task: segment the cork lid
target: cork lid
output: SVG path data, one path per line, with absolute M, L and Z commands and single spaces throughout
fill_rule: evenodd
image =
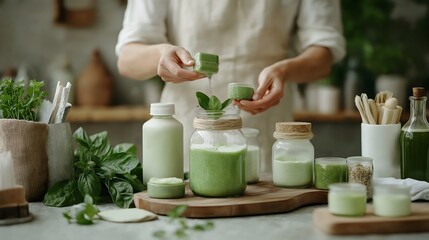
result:
M 426 96 L 425 89 L 422 87 L 413 87 L 412 89 L 413 93 L 413 97 L 419 98 L 424 97 Z
M 311 123 L 305 122 L 278 122 L 280 123 L 276 123 L 276 129 L 273 135 L 276 139 L 282 138 L 297 139 L 301 139 L 312 138 L 313 135 L 311 129 Z

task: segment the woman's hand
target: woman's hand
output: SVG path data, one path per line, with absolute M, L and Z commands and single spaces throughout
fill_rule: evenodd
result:
M 185 48 L 169 45 L 161 52 L 161 56 L 158 64 L 157 73 L 165 82 L 172 82 L 177 83 L 186 81 L 190 81 L 198 79 L 205 77 L 205 75 L 188 70 L 184 69 L 186 67 L 192 67 L 195 63 L 192 57 L 188 51 Z
M 259 86 L 253 95 L 253 101 L 245 100 L 237 101 L 239 100 L 234 100 L 234 104 L 238 106 L 239 108 L 252 114 L 256 114 L 264 111 L 268 109 L 273 106 L 277 105 L 284 96 L 285 72 L 285 67 L 278 63 L 277 63 L 263 69 L 258 78 Z

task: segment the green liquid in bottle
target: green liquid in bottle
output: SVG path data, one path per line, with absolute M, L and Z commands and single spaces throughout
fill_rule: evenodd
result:
M 420 131 L 418 129 L 409 132 L 401 131 L 401 164 L 401 179 L 412 178 L 418 180 L 425 181 L 429 181 L 429 131 L 425 129 Z

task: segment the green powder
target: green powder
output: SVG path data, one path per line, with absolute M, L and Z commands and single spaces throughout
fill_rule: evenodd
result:
M 329 185 L 330 184 L 334 183 L 347 182 L 347 179 L 348 169 L 347 165 L 329 164 L 322 164 L 316 163 L 315 166 L 315 187 L 319 189 L 328 189 Z

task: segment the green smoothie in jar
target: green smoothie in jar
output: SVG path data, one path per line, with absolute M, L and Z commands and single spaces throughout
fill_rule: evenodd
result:
M 207 197 L 229 197 L 238 196 L 243 194 L 247 186 L 245 172 L 246 150 L 246 146 L 222 146 L 217 148 L 206 144 L 194 144 L 190 150 L 190 187 L 195 195 Z
M 346 159 L 342 158 L 330 157 L 325 158 L 316 158 L 315 165 L 315 187 L 318 189 L 328 189 L 330 184 L 336 183 L 347 182 L 348 168 L 346 164 Z

